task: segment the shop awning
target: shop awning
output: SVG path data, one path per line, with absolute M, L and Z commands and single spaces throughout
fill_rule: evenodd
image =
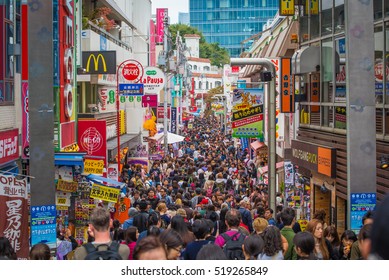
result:
M 55 153 L 54 160 L 55 158 L 55 165 L 74 166 L 78 165 L 79 166 L 83 166 L 83 160 L 86 153 L 72 153 L 65 152 L 61 153 Z
M 256 151 L 256 150 L 266 146 L 264 142 L 261 142 L 257 140 L 256 141 L 251 143 L 250 145 L 253 150 Z
M 280 169 L 284 167 L 284 163 L 283 161 L 281 162 L 276 163 L 276 170 Z M 263 172 L 263 173 L 267 173 L 268 171 L 268 166 L 265 166 L 261 168 Z
M 1 166 L 0 167 L 0 174 L 3 173 L 6 175 L 18 175 L 19 173 L 19 168 L 16 162 L 12 162 L 10 163 L 5 164 Z
M 120 149 L 125 149 L 123 148 L 127 147 L 130 149 L 139 143 L 140 143 L 140 134 L 125 134 L 120 136 Z M 115 158 L 117 154 L 117 137 L 115 137 L 107 141 L 108 159 L 109 161 L 113 161 Z
M 323 47 L 320 54 L 320 46 L 307 46 L 296 51 L 292 58 L 292 74 L 298 75 L 299 74 L 304 74 L 313 72 L 317 72 L 320 68 L 320 56 L 331 57 L 334 50 L 330 47 Z M 330 62 L 326 62 L 326 65 L 323 66 L 325 72 L 334 69 L 337 74 L 339 71 L 340 60 L 339 55 L 336 51 L 335 53 L 335 67 L 332 67 L 332 59 Z M 330 75 L 332 80 L 332 73 L 331 75 Z M 323 73 L 326 74 L 326 72 Z M 326 75 L 323 76 L 326 77 Z
M 167 134 L 168 140 L 168 144 L 171 144 L 180 142 L 184 141 L 185 137 L 180 135 L 168 132 Z M 151 139 L 159 142 L 162 144 L 164 144 L 164 132 L 162 132 L 157 134 L 152 137 L 149 138 Z
M 93 182 L 102 184 L 106 184 L 109 186 L 120 187 L 127 184 L 123 183 L 125 182 L 121 182 L 107 178 L 96 175 L 90 174 L 85 178 Z

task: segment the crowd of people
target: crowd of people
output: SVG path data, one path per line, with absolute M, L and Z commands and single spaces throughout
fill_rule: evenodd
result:
M 58 246 L 56 258 L 81 260 L 86 259 L 159 260 L 339 260 L 374 259 L 389 259 L 389 237 L 388 217 L 389 197 L 381 204 L 376 213 L 368 211 L 363 219 L 363 226 L 357 235 L 349 229 L 339 233 L 334 225 L 326 225 L 324 211 L 316 211 L 303 232 L 297 222 L 295 210 L 285 206 L 281 194 L 277 194 L 277 209 L 269 208 L 268 188 L 261 170 L 266 163 L 262 159 L 251 156 L 249 149 L 242 149 L 239 143 L 221 131 L 215 118 L 197 118 L 190 129 L 185 131 L 186 141 L 175 146 L 169 145 L 169 154 L 160 161 L 154 161 L 149 171 L 138 165 L 124 166 L 120 179 L 127 184 L 126 195 L 131 199 L 131 207 L 128 211 L 129 218 L 122 224 L 117 220 L 112 220 L 112 213 L 102 207 L 98 207 L 92 212 L 88 230 L 89 242 L 81 246 L 75 241 L 70 232 L 58 233 Z M 46 244 L 38 244 L 31 248 L 30 259 L 50 259 L 50 250 Z M 4 259 L 14 259 L 15 254 L 5 238 L 0 238 L 0 256 Z

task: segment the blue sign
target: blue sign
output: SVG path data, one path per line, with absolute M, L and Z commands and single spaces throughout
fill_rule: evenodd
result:
M 346 45 L 345 38 L 341 39 L 338 40 L 339 44 L 339 54 L 346 54 Z
M 175 107 L 171 107 L 171 131 L 169 132 L 173 133 L 177 133 L 177 108 Z
M 32 246 L 39 243 L 45 243 L 49 245 L 49 247 L 54 248 L 56 247 L 56 205 L 44 205 L 42 206 L 31 206 L 31 244 Z
M 107 38 L 103 37 L 105 36 L 100 35 L 100 51 L 106 51 L 107 49 Z
M 237 88 L 240 89 L 246 89 L 246 80 L 237 80 Z
M 376 194 L 374 193 L 352 193 L 351 196 L 351 230 L 358 231 L 359 231 L 362 226 L 362 218 L 367 211 L 371 210 L 375 210 L 376 206 Z
M 144 85 L 142 84 L 119 84 L 119 95 L 124 96 L 143 96 L 144 94 Z

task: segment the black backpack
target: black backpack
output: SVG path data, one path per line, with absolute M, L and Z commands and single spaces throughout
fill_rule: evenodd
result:
M 239 231 L 238 232 L 231 236 L 225 233 L 221 234 L 221 235 L 225 241 L 225 245 L 223 247 L 224 252 L 226 256 L 229 260 L 244 260 L 245 258 L 243 252 L 242 246 L 246 237 L 246 235 Z
M 119 253 L 119 248 L 120 244 L 117 242 L 113 241 L 110 245 L 106 244 L 101 244 L 95 247 L 92 243 L 87 243 L 83 245 L 85 248 L 87 252 L 87 257 L 86 255 L 85 260 L 122 260 L 122 258 Z M 104 249 L 99 250 L 100 247 L 106 247 L 106 250 Z
M 135 216 L 133 222 L 133 226 L 134 226 L 138 228 L 138 232 L 140 233 L 148 229 L 148 222 L 149 214 L 145 212 L 141 212 Z

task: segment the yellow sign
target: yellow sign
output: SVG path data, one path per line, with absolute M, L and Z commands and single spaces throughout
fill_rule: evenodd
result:
M 295 5 L 294 0 L 280 0 L 280 4 L 279 13 L 281 16 L 291 16 L 295 14 Z
M 89 159 L 85 159 L 84 164 L 84 174 L 90 174 L 103 175 L 104 165 L 104 160 Z
M 57 185 L 57 189 L 58 191 L 71 192 L 76 192 L 78 187 L 78 182 L 72 181 L 68 181 L 60 179 L 59 178 Z
M 318 15 L 319 13 L 319 0 L 306 0 L 305 11 L 306 15 L 310 14 L 313 15 Z
M 69 207 L 68 206 L 64 206 L 56 205 L 56 209 L 57 211 L 61 211 L 62 210 L 67 211 Z
M 118 200 L 120 192 L 120 189 L 118 189 L 97 184 L 93 184 L 90 195 L 91 198 L 99 199 L 102 200 L 116 203 Z
M 107 68 L 106 63 L 104 56 L 100 53 L 101 54 L 98 54 L 96 58 L 95 54 L 90 54 L 90 55 L 87 61 L 86 68 L 86 72 L 90 72 L 90 63 L 92 59 L 94 63 L 94 71 L 98 71 L 99 60 L 101 59 L 103 64 L 103 71 L 106 72 L 107 72 Z

